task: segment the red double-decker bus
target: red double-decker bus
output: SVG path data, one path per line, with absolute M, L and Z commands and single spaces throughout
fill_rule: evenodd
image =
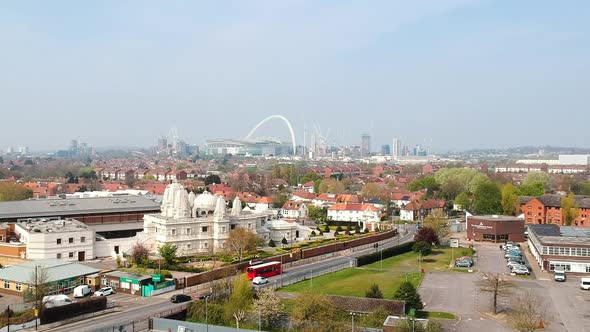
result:
M 282 270 L 281 263 L 277 261 L 272 261 L 266 263 L 250 266 L 246 270 L 247 276 L 251 281 L 255 276 L 260 276 L 268 278 L 269 277 L 281 274 Z

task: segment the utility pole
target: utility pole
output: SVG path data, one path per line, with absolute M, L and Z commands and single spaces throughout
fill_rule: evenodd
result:
M 34 308 L 35 313 L 39 313 L 38 294 L 38 267 L 39 266 L 35 265 L 35 310 Z M 38 328 L 38 322 L 37 317 L 38 315 L 36 314 L 35 317 L 35 330 L 39 329 Z

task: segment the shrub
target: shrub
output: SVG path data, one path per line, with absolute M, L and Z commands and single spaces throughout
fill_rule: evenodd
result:
M 370 298 L 383 299 L 383 294 L 378 284 L 374 283 L 370 286 L 370 287 L 365 293 L 365 297 Z
M 353 228 L 352 224 L 348 224 L 347 227 L 347 231 L 350 232 L 353 230 L 352 226 Z
M 369 232 L 368 228 L 365 228 L 363 232 L 365 234 L 369 233 Z
M 162 270 L 161 273 L 162 277 L 165 278 L 173 278 L 173 277 L 172 273 L 168 270 Z
M 273 239 L 270 239 L 269 243 L 268 244 L 269 247 L 276 247 L 276 244 Z
M 283 245 L 287 245 L 288 243 L 287 239 L 284 237 L 283 238 L 281 241 L 281 242 Z
M 361 234 L 359 227 L 357 226 L 354 233 L 357 234 Z
M 338 232 L 342 232 L 343 230 L 341 226 L 337 226 L 336 231 Z
M 406 309 L 407 313 L 411 308 L 419 310 L 423 308 L 423 304 L 419 295 L 412 283 L 408 282 L 403 282 L 399 287 L 394 294 L 393 299 L 398 300 L 402 300 L 406 302 Z
M 331 232 L 330 231 L 330 229 L 328 225 L 327 224 L 324 228 L 324 232 L 327 233 Z
M 339 236 L 339 232 L 337 231 L 335 231 L 334 234 L 335 237 Z
M 418 241 L 420 242 L 416 242 L 412 247 L 412 250 L 417 253 L 421 251 L 422 255 L 430 255 L 432 252 L 432 246 L 430 243 L 423 241 Z
M 314 232 L 313 230 L 310 234 L 310 236 L 316 236 L 315 230 Z

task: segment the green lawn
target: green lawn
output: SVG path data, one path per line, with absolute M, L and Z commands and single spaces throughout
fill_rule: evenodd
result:
M 309 290 L 318 291 L 327 294 L 334 295 L 364 297 L 366 291 L 373 282 L 378 284 L 385 298 L 392 298 L 395 291 L 401 282 L 406 278 L 404 273 L 394 272 L 385 270 L 382 272 L 376 270 L 356 269 L 347 269 L 313 278 L 313 285 L 311 279 L 281 288 L 282 292 L 301 292 Z M 412 282 L 417 288 L 420 284 L 423 276 L 418 273 L 408 274 L 408 281 Z
M 313 278 L 313 280 L 307 280 L 281 288 L 282 292 L 300 292 L 311 290 L 333 295 L 364 297 L 366 291 L 372 283 L 377 283 L 386 298 L 392 298 L 394 293 L 401 283 L 407 279 L 418 288 L 422 281 L 423 275 L 419 273 L 418 254 L 411 252 L 389 258 L 367 265 L 352 269 L 348 269 Z M 434 271 L 454 271 L 448 267 L 453 256 L 458 257 L 465 255 L 472 255 L 472 250 L 463 248 L 455 249 L 452 254 L 450 248 L 436 248 L 431 255 L 423 257 L 421 265 L 425 272 Z

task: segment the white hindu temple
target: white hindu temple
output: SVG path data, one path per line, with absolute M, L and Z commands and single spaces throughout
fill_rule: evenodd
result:
M 138 234 L 136 238 L 155 252 L 160 245 L 167 244 L 174 244 L 177 248 L 177 256 L 188 256 L 218 252 L 226 249 L 226 242 L 230 231 L 238 227 L 249 229 L 263 239 L 266 245 L 271 238 L 278 244 L 283 238 L 292 243 L 308 237 L 313 229 L 294 222 L 288 222 L 277 218 L 278 211 L 269 209 L 252 211 L 247 207 L 242 210 L 242 203 L 238 197 L 234 199 L 231 209 L 227 207 L 224 198 L 210 193 L 206 191 L 198 196 L 193 193 L 189 193 L 179 182 L 174 182 L 166 187 L 162 203 L 160 214 L 144 215 L 144 231 Z

